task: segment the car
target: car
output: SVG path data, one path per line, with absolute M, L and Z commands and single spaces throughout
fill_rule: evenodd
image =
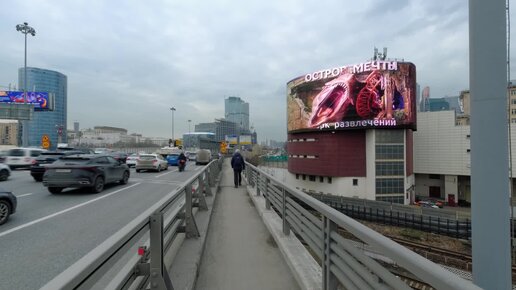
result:
M 10 167 L 10 169 L 23 168 L 30 168 L 36 157 L 37 157 L 43 152 L 47 150 L 36 148 L 14 148 L 7 151 L 5 158 L 4 163 Z
M 53 194 L 58 194 L 65 188 L 89 188 L 95 193 L 99 193 L 104 189 L 104 185 L 111 183 L 127 184 L 130 176 L 130 172 L 128 166 L 108 155 L 86 154 L 64 156 L 60 158 L 53 163 L 46 166 L 46 170 L 43 176 L 43 185 L 48 188 L 48 191 Z
M 169 165 L 173 165 L 177 166 L 178 164 L 178 158 L 180 154 L 174 153 L 172 154 L 170 154 L 166 156 L 166 159 Z
M 0 181 L 6 181 L 9 177 L 11 174 L 11 172 L 10 167 L 5 164 L 1 163 L 0 164 Z
M 30 173 L 36 182 L 41 182 L 43 179 L 43 174 L 45 173 L 46 165 L 54 163 L 58 159 L 64 156 L 82 154 L 86 154 L 82 151 L 70 150 L 58 150 L 52 151 L 42 152 L 34 161 L 30 168 Z
M 196 159 L 196 153 L 194 152 L 189 152 L 188 159 L 191 161 L 195 161 Z
M 155 171 L 168 170 L 168 162 L 159 154 L 140 154 L 139 157 L 136 162 L 135 169 L 136 167 L 136 172 L 140 172 L 142 170 L 153 170 Z
M 17 206 L 17 199 L 15 195 L 11 192 L 7 191 L 3 189 L 0 189 L 0 225 L 1 225 L 7 222 L 10 216 L 11 215 L 15 213 Z
M 121 152 L 108 152 L 110 153 L 106 153 L 111 156 L 117 160 L 122 161 L 123 163 L 127 163 L 126 162 L 128 155 L 127 153 Z
M 136 160 L 137 160 L 139 155 L 135 153 L 132 154 L 128 156 L 127 156 L 126 160 L 126 164 L 130 167 L 134 167 L 136 164 Z
M 421 201 L 416 202 L 416 206 L 417 205 L 421 207 L 435 208 L 439 208 L 436 204 L 431 201 L 423 200 L 419 200 Z
M 209 150 L 205 149 L 201 149 L 196 152 L 196 165 L 204 165 L 208 164 L 211 160 L 211 153 Z

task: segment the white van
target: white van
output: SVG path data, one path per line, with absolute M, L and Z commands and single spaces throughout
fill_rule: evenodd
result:
M 4 163 L 12 169 L 21 168 L 30 168 L 34 161 L 40 154 L 46 150 L 38 148 L 14 148 L 6 151 L 5 159 Z
M 210 150 L 205 149 L 201 149 L 196 152 L 196 165 L 204 165 L 208 164 L 211 160 L 211 154 Z

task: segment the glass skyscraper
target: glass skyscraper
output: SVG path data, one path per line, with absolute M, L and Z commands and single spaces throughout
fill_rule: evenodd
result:
M 245 131 L 249 131 L 249 104 L 238 97 L 228 97 L 225 101 L 225 119 L 235 123 L 241 128 Z
M 59 128 L 61 128 L 61 142 L 66 144 L 67 140 L 67 76 L 61 73 L 54 71 L 31 67 L 27 67 L 27 91 L 47 92 L 51 95 L 55 95 L 54 104 L 54 109 L 51 111 L 35 111 L 33 115 L 33 119 L 27 122 L 27 128 L 22 128 L 28 130 L 28 146 L 41 147 L 41 139 L 44 134 L 49 136 L 51 144 L 51 149 L 55 149 L 59 140 L 58 133 Z M 24 68 L 20 68 L 18 72 L 20 88 L 25 84 L 24 79 Z

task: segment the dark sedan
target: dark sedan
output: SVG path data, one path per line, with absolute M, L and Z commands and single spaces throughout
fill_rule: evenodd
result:
M 17 199 L 15 195 L 11 192 L 0 189 L 0 225 L 4 224 L 8 220 L 10 215 L 14 213 L 15 213 L 17 205 Z
M 31 166 L 30 171 L 31 176 L 33 177 L 35 181 L 40 182 L 42 181 L 45 170 L 45 165 L 54 163 L 58 159 L 64 156 L 79 154 L 85 154 L 81 151 L 74 151 L 76 150 L 71 151 L 57 150 L 59 151 L 54 151 L 42 152 L 35 160 Z
M 46 170 L 43 176 L 43 185 L 48 187 L 49 192 L 55 194 L 59 193 L 65 188 L 91 188 L 93 192 L 98 193 L 104 189 L 104 184 L 113 183 L 127 184 L 130 174 L 129 167 L 125 164 L 116 160 L 112 157 L 107 155 L 87 155 L 75 155 L 65 156 L 60 158 L 52 164 L 46 166 Z

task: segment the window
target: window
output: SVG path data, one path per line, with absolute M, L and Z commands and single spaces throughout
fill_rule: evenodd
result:
M 331 185 L 332 181 L 332 177 L 328 177 L 328 183 L 330 183 Z
M 299 179 L 299 174 L 296 174 L 296 179 Z
M 441 176 L 437 174 L 429 174 L 429 179 L 441 179 Z
M 389 194 L 404 194 L 404 179 L 402 178 L 380 178 L 376 179 L 376 194 L 378 195 Z
M 404 158 L 404 145 L 376 145 L 375 147 L 376 159 L 379 160 L 390 160 L 394 159 L 403 160 Z
M 511 115 L 515 115 L 516 113 L 516 109 L 511 109 Z
M 389 161 L 383 162 L 377 161 L 376 164 L 376 175 L 379 176 L 400 176 L 404 174 L 404 162 L 402 161 Z
M 516 123 L 516 118 L 511 118 L 511 123 Z
M 512 105 L 516 105 L 516 99 L 511 99 L 511 103 Z M 511 93 L 514 92 L 513 90 Z
M 316 179 L 316 177 L 314 175 L 310 175 L 309 177 L 309 181 L 315 181 Z
M 358 179 L 353 179 L 353 186 L 358 186 Z
M 319 180 L 322 184 L 324 182 L 324 178 L 325 177 L 321 176 L 320 175 Z
M 306 175 L 304 173 L 302 176 L 303 181 L 304 180 L 306 180 Z

